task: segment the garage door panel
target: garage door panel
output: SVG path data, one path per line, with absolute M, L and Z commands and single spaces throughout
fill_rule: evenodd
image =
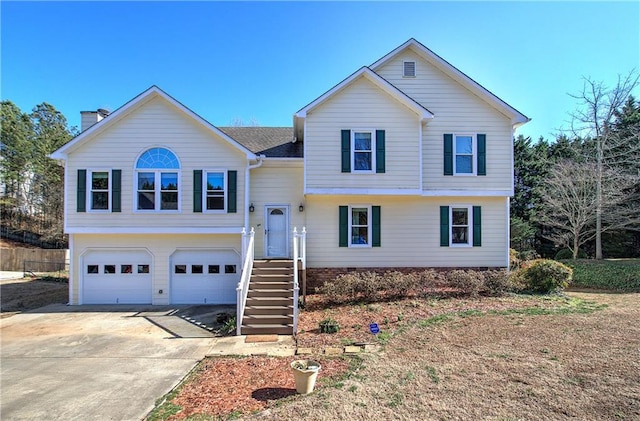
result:
M 171 257 L 171 302 L 175 304 L 232 304 L 236 302 L 236 288 L 239 278 L 240 266 L 240 258 L 236 252 L 228 249 L 224 250 L 209 249 L 211 250 L 178 250 Z
M 83 303 L 88 304 L 151 304 L 152 298 L 151 256 L 145 250 L 116 251 L 108 250 L 92 250 L 83 257 Z

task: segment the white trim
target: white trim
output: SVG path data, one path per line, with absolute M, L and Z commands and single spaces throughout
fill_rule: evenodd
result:
M 508 197 L 513 196 L 511 192 L 503 190 L 433 190 L 422 192 L 422 196 L 429 197 L 484 197 L 482 196 L 491 197 Z
M 76 194 L 76 201 L 77 199 L 77 184 L 76 189 L 72 193 L 69 187 L 70 179 L 69 163 L 65 160 L 64 167 L 64 180 L 63 203 L 63 209 L 64 213 L 63 218 L 63 232 L 68 233 L 67 229 L 68 221 L 68 214 L 69 216 L 68 207 L 69 199 L 71 194 Z M 77 168 L 75 172 L 77 178 Z M 76 212 L 77 210 L 77 203 L 76 205 Z
M 452 133 L 453 141 L 452 149 L 453 159 L 453 176 L 477 176 L 477 163 L 478 159 L 477 146 L 477 137 L 475 134 L 461 133 Z M 472 171 L 469 173 L 458 173 L 457 170 L 457 143 L 456 141 L 457 137 L 471 137 L 472 144 L 471 161 Z M 468 154 L 462 154 L 460 155 L 468 156 Z
M 67 230 L 67 234 L 242 234 L 242 227 L 192 227 L 194 226 L 186 227 L 117 227 L 109 226 L 107 227 L 72 227 Z
M 112 206 L 111 208 L 112 200 L 112 169 L 93 169 L 87 168 L 86 171 L 87 178 L 85 182 L 87 186 L 86 202 L 85 204 L 87 213 L 108 213 L 112 211 Z M 108 177 L 107 198 L 107 209 L 92 209 L 93 200 L 92 175 L 93 173 L 97 173 L 99 172 L 106 172 Z
M 352 74 L 296 113 L 295 116 L 299 118 L 306 118 L 307 113 L 327 100 L 339 91 L 359 78 L 364 77 L 376 85 L 386 93 L 394 98 L 418 115 L 421 120 L 434 118 L 434 114 L 425 108 L 420 104 L 367 67 L 365 66 Z
M 201 199 L 202 209 L 202 213 L 209 214 L 222 214 L 227 213 L 228 184 L 228 179 L 227 175 L 228 169 L 202 169 L 202 194 Z M 207 207 L 207 172 L 216 173 L 223 173 L 223 209 L 208 210 Z
M 348 206 L 348 219 L 347 223 L 348 235 L 348 248 L 372 248 L 372 209 L 372 205 L 368 204 L 352 204 Z M 352 210 L 355 208 L 367 208 L 367 244 L 352 244 L 352 230 L 353 226 L 352 215 Z
M 91 136 L 115 124 L 123 116 L 140 104 L 155 97 L 159 97 L 165 100 L 192 119 L 196 123 L 218 136 L 240 151 L 246 154 L 247 159 L 256 159 L 256 155 L 216 127 L 192 111 L 158 87 L 154 85 L 148 89 L 135 97 L 113 112 L 107 117 L 81 133 L 69 142 L 49 155 L 52 159 L 64 159 L 75 149 L 86 141 Z
M 466 248 L 469 247 L 473 247 L 473 205 L 461 204 L 449 204 L 449 247 L 457 248 L 462 247 Z M 454 208 L 467 210 L 467 234 L 468 243 L 453 243 L 453 210 Z
M 440 70 L 454 79 L 470 91 L 475 94 L 495 108 L 500 110 L 510 118 L 513 127 L 517 127 L 530 121 L 531 119 L 527 117 L 492 93 L 468 76 L 413 38 L 412 38 L 387 54 L 369 66 L 374 71 L 392 59 L 407 48 L 410 48 L 420 56 Z
M 289 235 L 290 231 L 290 205 L 276 204 L 264 204 L 263 219 L 264 217 L 263 225 L 265 230 L 265 234 L 263 237 L 263 254 L 265 258 L 291 257 L 290 256 Z M 268 222 L 269 213 L 269 209 L 284 209 L 285 215 L 285 256 L 274 256 L 268 255 L 268 236 L 266 231 L 269 229 Z
M 504 190 L 428 190 L 424 191 L 421 189 L 387 189 L 349 188 L 307 188 L 303 191 L 305 195 L 367 195 L 410 196 L 435 197 L 510 197 L 514 193 Z
M 506 206 L 506 219 L 505 217 L 506 223 L 506 262 L 505 266 L 508 273 L 510 270 L 510 198 L 506 196 L 505 200 Z
M 377 146 L 376 129 L 350 129 L 350 159 L 351 161 L 350 166 L 351 170 L 350 173 L 355 174 L 376 174 L 376 160 Z M 363 150 L 359 153 L 371 153 L 371 169 L 367 170 L 359 170 L 355 169 L 355 133 L 367 133 L 371 135 L 370 144 L 370 151 Z
M 68 304 L 71 305 L 73 304 L 73 292 L 74 286 L 77 282 L 74 272 L 77 268 L 76 260 L 74 256 L 75 251 L 74 246 L 74 236 L 69 234 L 68 238 L 69 252 L 69 282 L 68 293 L 69 295 Z

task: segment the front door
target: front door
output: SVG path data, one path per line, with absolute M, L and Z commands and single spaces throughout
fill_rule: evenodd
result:
M 288 206 L 266 206 L 265 211 L 266 218 L 265 223 L 265 257 L 289 257 L 288 244 Z

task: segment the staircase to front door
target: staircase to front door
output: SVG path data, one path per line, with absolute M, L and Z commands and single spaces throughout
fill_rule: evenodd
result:
M 293 260 L 254 260 L 241 327 L 241 334 L 245 335 L 268 334 L 281 334 L 292 335 L 294 326 L 294 301 Z

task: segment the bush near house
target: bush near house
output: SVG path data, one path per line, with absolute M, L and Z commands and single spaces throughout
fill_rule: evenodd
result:
M 573 269 L 573 276 L 572 287 L 602 289 L 620 291 L 640 291 L 640 259 L 600 260 L 589 260 L 580 259 L 576 260 L 567 260 L 562 262 Z
M 370 302 L 383 301 L 412 296 L 440 295 L 445 294 L 462 296 L 500 295 L 517 289 L 506 272 L 502 270 L 479 271 L 471 270 L 454 270 L 443 272 L 430 269 L 419 272 L 404 273 L 397 271 L 392 271 L 380 273 L 374 272 L 351 272 L 337 276 L 334 280 L 326 282 L 319 290 L 328 302 L 335 304 L 351 302 Z
M 572 279 L 573 272 L 571 268 L 559 262 L 553 260 L 543 259 L 537 259 L 529 261 L 523 263 L 520 269 L 512 274 L 514 283 L 519 284 L 524 291 L 538 293 L 546 293 L 562 291 L 568 286 Z
M 572 259 L 573 257 L 573 253 L 570 249 L 566 248 L 558 251 L 554 257 L 555 258 L 553 259 L 558 261 Z M 578 249 L 578 259 L 584 259 L 588 258 L 587 253 L 582 249 Z

